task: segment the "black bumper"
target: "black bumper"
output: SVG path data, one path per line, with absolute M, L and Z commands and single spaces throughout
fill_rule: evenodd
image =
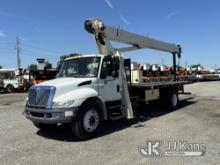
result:
M 76 116 L 76 112 L 78 109 L 78 107 L 63 109 L 45 109 L 47 110 L 43 109 L 38 109 L 27 107 L 25 107 L 24 116 L 25 114 L 26 118 L 34 122 L 36 122 L 48 124 L 65 123 L 69 123 L 73 120 L 71 119 Z M 69 112 L 72 111 L 73 116 L 65 116 L 65 112 Z

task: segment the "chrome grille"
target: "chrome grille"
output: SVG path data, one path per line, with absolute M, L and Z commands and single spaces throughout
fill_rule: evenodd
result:
M 49 87 L 48 89 L 39 87 L 37 88 L 33 88 L 29 90 L 28 103 L 30 106 L 43 107 L 47 107 L 49 96 L 50 98 L 50 91 L 51 91 Z

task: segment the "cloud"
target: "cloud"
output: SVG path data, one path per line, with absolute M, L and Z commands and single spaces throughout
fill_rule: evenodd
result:
M 114 9 L 114 7 L 111 1 L 109 0 L 104 0 L 106 4 L 107 4 L 109 8 Z
M 0 32 L 0 37 L 6 37 L 6 35 L 1 29 Z
M 104 0 L 104 1 L 110 9 L 114 10 L 115 8 L 116 7 L 112 4 L 111 0 Z M 131 23 L 121 14 L 120 13 L 119 11 L 118 14 L 120 17 L 121 21 L 125 22 L 124 23 L 128 25 L 129 24 Z
M 122 15 L 120 15 L 120 19 L 126 24 L 127 24 L 127 25 L 131 23 Z
M 170 18 L 176 15 L 177 14 L 174 10 L 173 12 L 170 12 L 166 17 L 166 18 Z

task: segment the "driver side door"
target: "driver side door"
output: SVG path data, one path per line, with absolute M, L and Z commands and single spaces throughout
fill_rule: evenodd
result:
M 119 74 L 119 61 L 118 63 L 116 57 L 110 56 L 106 56 L 103 60 L 102 64 L 100 77 L 99 82 L 100 80 L 99 87 L 99 94 L 103 99 L 106 102 L 116 101 L 120 101 L 121 99 L 121 82 Z

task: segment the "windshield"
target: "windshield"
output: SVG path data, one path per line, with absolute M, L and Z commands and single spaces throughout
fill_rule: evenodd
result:
M 63 62 L 61 68 L 59 72 L 58 77 L 97 77 L 98 74 L 98 70 L 100 62 L 100 57 L 82 57 L 84 58 L 79 58 L 68 60 Z
M 7 72 L 0 72 L 0 79 L 14 79 L 16 77 L 14 72 L 12 71 L 13 72 L 9 71 Z

